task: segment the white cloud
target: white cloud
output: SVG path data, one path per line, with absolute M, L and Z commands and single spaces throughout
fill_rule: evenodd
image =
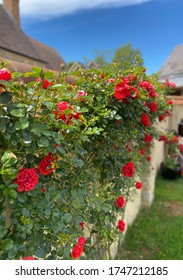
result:
M 56 16 L 60 16 L 68 14 L 73 13 L 79 10 L 87 10 L 89 9 L 103 7 L 101 8 L 118 7 L 133 5 L 142 4 L 142 3 L 151 1 L 153 0 L 43 0 L 20 0 L 20 5 L 21 15 L 27 17 L 32 17 L 41 19 L 46 18 L 48 18 Z

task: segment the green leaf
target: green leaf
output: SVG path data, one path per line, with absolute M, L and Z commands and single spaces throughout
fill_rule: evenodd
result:
M 1 226 L 0 227 L 0 239 L 2 239 L 7 233 L 8 232 L 7 229 Z
M 40 147 L 48 147 L 49 145 L 49 141 L 45 138 L 43 137 L 39 140 L 38 145 Z
M 16 177 L 18 172 L 17 169 L 11 168 L 6 168 L 8 169 L 4 169 L 0 171 L 0 175 L 1 173 L 4 177 L 8 178 L 12 178 L 12 179 Z
M 75 199 L 72 203 L 73 207 L 76 209 L 80 209 L 82 205 L 81 202 L 81 200 L 79 199 Z
M 10 197 L 14 199 L 18 198 L 17 197 L 17 191 L 16 191 L 12 189 L 10 189 L 9 192 Z
M 35 252 L 35 255 L 39 258 L 44 258 L 46 254 L 45 250 L 42 246 L 41 248 L 37 248 Z
M 17 251 L 17 246 L 13 246 L 13 248 L 11 248 L 8 252 L 8 258 L 9 260 L 14 259 L 16 255 L 18 250 Z
M 7 251 L 11 249 L 12 248 L 14 243 L 13 242 L 11 239 L 5 239 L 4 241 L 3 239 L 1 246 L 3 251 Z
M 16 117 L 24 117 L 25 116 L 24 112 L 20 109 L 14 109 L 9 113 L 12 115 Z
M 73 216 L 69 213 L 65 213 L 62 217 L 61 220 L 67 224 L 71 221 L 72 217 Z
M 1 184 L 0 187 L 1 190 L 5 188 L 6 188 L 6 186 Z
M 10 92 L 4 92 L 0 93 L 0 103 L 3 104 L 8 104 L 12 99 L 12 93 Z
M 27 118 L 20 118 L 19 120 L 21 125 L 21 129 L 24 129 L 28 127 L 29 126 L 29 122 Z
M 54 106 L 53 102 L 45 101 L 47 102 L 43 102 L 43 106 L 44 104 L 49 110 L 53 110 Z
M 15 155 L 10 151 L 6 151 L 3 155 L 1 159 L 1 163 L 6 167 L 7 167 L 14 165 L 17 161 L 17 159 Z
M 19 202 L 24 203 L 26 200 L 26 194 L 22 193 L 18 193 L 17 196 Z M 18 187 L 18 186 L 17 185 L 17 187 Z

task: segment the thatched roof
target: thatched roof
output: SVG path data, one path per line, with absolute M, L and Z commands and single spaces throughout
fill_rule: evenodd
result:
M 165 80 L 166 78 L 170 79 L 168 80 L 175 83 L 177 87 L 183 87 L 183 45 L 181 45 L 176 47 L 175 47 L 171 54 L 170 55 L 167 60 L 161 68 L 158 73 L 161 80 Z
M 50 69 L 59 71 L 61 64 L 66 64 L 62 58 L 57 51 L 29 37 L 23 32 L 21 30 L 5 7 L 0 4 L 0 48 L 9 51 L 13 53 L 22 55 L 26 57 L 31 58 L 45 64 L 46 67 Z

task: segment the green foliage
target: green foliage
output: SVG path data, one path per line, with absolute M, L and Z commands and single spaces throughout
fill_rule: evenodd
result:
M 159 136 L 155 125 L 158 121 L 156 117 L 170 109 L 166 95 L 169 86 L 159 84 L 156 77 L 147 77 L 143 67 L 134 65 L 122 70 L 117 64 L 88 71 L 80 70 L 74 73 L 75 84 L 71 85 L 66 83 L 66 72 L 59 73 L 59 77 L 55 77 L 51 72 L 44 72 L 38 68 L 33 68 L 31 73 L 19 74 L 13 72 L 12 79 L 1 84 L 0 103 L 0 134 L 1 138 L 0 149 L 0 206 L 1 210 L 0 223 L 0 259 L 18 259 L 32 255 L 36 258 L 53 259 L 70 259 L 72 250 L 76 243 L 78 238 L 85 235 L 86 241 L 82 258 L 87 259 L 97 259 L 100 251 L 104 259 L 108 247 L 119 237 L 119 230 L 116 222 L 124 217 L 125 206 L 120 210 L 116 205 L 116 200 L 119 196 L 123 196 L 126 202 L 136 194 L 136 178 L 140 173 L 150 149 L 150 144 L 144 142 L 144 137 L 148 133 L 154 137 Z M 114 95 L 117 85 L 125 84 L 131 91 L 125 99 L 118 100 Z M 128 178 L 122 172 L 122 168 L 129 162 L 133 162 L 135 169 L 135 175 Z M 156 95 L 151 97 L 150 92 L 138 83 L 148 81 L 153 87 Z M 147 128 L 142 124 L 141 116 L 144 111 L 148 115 L 151 125 Z M 158 111 L 153 113 L 144 104 L 153 101 L 157 103 Z M 34 77 L 34 81 L 27 83 L 23 82 L 24 77 Z M 139 96 L 132 95 L 135 87 L 139 92 Z M 146 156 L 141 155 L 140 149 L 146 149 Z M 80 225 L 84 221 L 84 232 Z
M 116 49 L 115 52 L 113 59 L 113 62 L 118 63 L 120 62 L 121 64 L 126 63 L 130 64 L 134 64 L 136 63 L 136 59 L 137 57 L 141 58 L 140 50 L 132 48 L 131 44 L 130 43 Z M 142 65 L 142 60 L 141 63 Z
M 82 58 L 84 59 L 84 63 L 86 66 L 87 67 L 90 62 L 93 61 L 96 63 L 101 66 L 105 66 L 114 63 L 119 63 L 125 68 L 133 64 L 135 65 L 136 64 L 142 65 L 143 63 L 141 53 L 139 49 L 134 49 L 131 45 L 131 43 L 127 43 L 129 44 L 123 45 L 118 48 L 113 52 L 110 50 L 97 50 L 97 49 L 94 51 L 93 58 L 90 59 L 86 57 Z

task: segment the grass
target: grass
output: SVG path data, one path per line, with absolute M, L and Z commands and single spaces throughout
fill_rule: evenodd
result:
M 125 260 L 183 260 L 183 180 L 182 178 L 170 181 L 164 179 L 158 175 L 156 180 L 155 197 L 153 204 L 149 209 L 142 209 L 134 223 L 128 229 L 128 231 L 121 248 L 120 259 Z

